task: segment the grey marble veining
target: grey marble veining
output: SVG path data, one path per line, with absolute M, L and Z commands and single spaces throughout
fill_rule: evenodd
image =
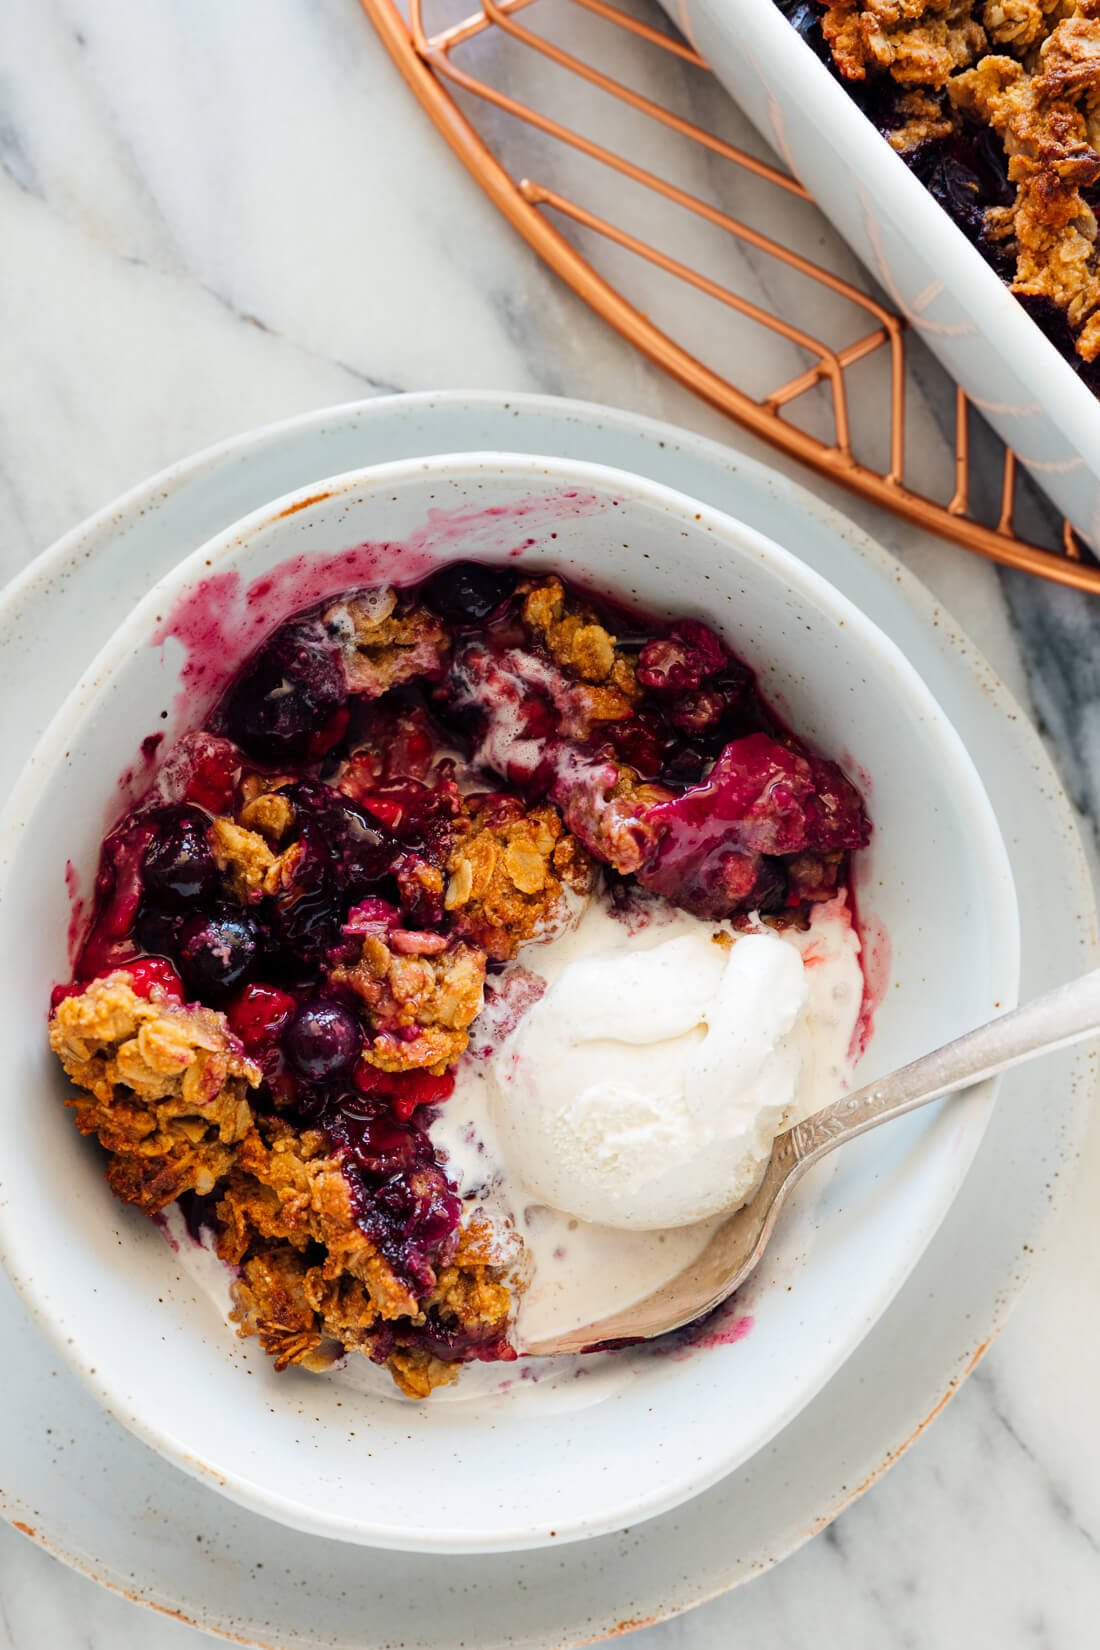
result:
M 1058 751 L 1063 777 L 1076 805 L 1087 817 L 1094 831 L 1100 812 L 1100 608 L 1052 585 L 1040 587 L 1020 576 L 1005 575 L 1003 591 L 1029 673 L 1035 719 Z
M 765 450 L 653 370 L 557 283 L 495 213 L 425 121 L 351 0 L 6 0 L 0 22 L 0 577 L 12 574 L 60 532 L 149 472 L 230 433 L 306 409 L 388 390 L 447 386 L 537 389 L 604 400 L 687 424 L 759 454 Z M 811 1643 L 823 1650 L 1087 1650 L 1100 1636 L 1100 1407 L 1095 1402 L 1097 1221 L 1089 1188 L 1100 1167 L 1097 1141 L 1032 1288 L 984 1366 L 902 1464 L 813 1544 L 740 1593 L 637 1637 L 638 1650 L 802 1650 Z M 1100 810 L 1100 604 L 994 570 L 838 494 L 835 498 L 934 587 L 1038 717 L 1091 833 Z M 0 1532 L 0 1650 L 183 1650 L 209 1640 L 112 1597 L 59 1567 L 5 1526 Z M 617 68 L 627 79 L 739 140 L 755 143 L 715 89 L 700 92 L 681 69 L 630 47 Z M 948 399 L 939 371 L 921 362 L 911 441 L 929 475 L 945 462 Z M 635 154 L 646 166 L 674 165 L 684 186 L 732 188 L 708 156 L 676 157 L 646 128 Z M 822 223 L 795 202 L 767 207 L 775 233 L 801 233 L 842 272 L 851 262 Z M 531 172 L 565 190 L 590 186 L 591 176 L 572 155 L 552 162 L 529 135 L 522 155 Z M 758 296 L 777 278 L 769 261 L 727 245 L 731 281 Z M 652 206 L 604 176 L 592 185 L 644 234 Z M 792 369 L 788 347 L 757 345 L 744 369 L 776 383 Z M 608 118 L 597 99 L 572 92 L 562 108 L 597 139 Z M 544 0 L 556 39 L 588 24 L 563 0 Z M 659 280 L 636 288 L 655 312 L 671 300 Z M 702 253 L 708 236 L 688 225 L 684 240 Z

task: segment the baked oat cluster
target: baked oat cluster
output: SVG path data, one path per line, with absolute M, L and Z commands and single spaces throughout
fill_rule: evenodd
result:
M 1100 390 L 1100 350 L 1100 271 L 1095 213 L 1100 197 L 1100 0 L 777 0 L 794 25 L 836 70 L 875 123 L 1095 390 Z
M 632 882 L 700 915 L 804 923 L 813 903 L 833 897 L 869 831 L 859 795 L 837 767 L 800 746 L 760 700 L 751 674 L 702 623 L 644 621 L 581 597 L 558 578 L 457 563 L 410 590 L 353 591 L 284 622 L 236 675 L 206 724 L 171 751 L 151 792 L 104 841 L 93 910 L 71 983 L 54 991 L 48 1040 L 78 1092 L 70 1102 L 78 1127 L 104 1147 L 112 1191 L 152 1217 L 176 1202 L 233 1273 L 234 1321 L 283 1368 L 325 1369 L 352 1352 L 387 1366 L 402 1391 L 417 1398 L 455 1377 L 464 1361 L 514 1358 L 509 1336 L 526 1276 L 521 1236 L 474 1197 L 460 1198 L 430 1134 L 494 982 L 523 949 L 561 932 L 600 884 L 602 898 L 628 897 Z

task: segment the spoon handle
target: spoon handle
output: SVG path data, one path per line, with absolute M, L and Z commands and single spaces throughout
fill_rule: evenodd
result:
M 777 1143 L 785 1149 L 776 1154 L 790 1167 L 807 1168 L 836 1146 L 870 1129 L 957 1090 L 967 1088 L 1010 1067 L 1100 1033 L 1100 972 L 1099 968 L 981 1026 L 873 1084 L 837 1100 L 791 1128 Z

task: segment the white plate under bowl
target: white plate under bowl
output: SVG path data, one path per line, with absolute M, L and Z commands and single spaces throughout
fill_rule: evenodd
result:
M 0 1275 L 0 1335 L 5 1346 L 5 1403 L 0 1416 L 0 1511 L 22 1534 L 0 1535 L 0 1547 L 33 1587 L 50 1586 L 50 1574 L 11 1548 L 25 1539 L 118 1594 L 237 1642 L 273 1650 L 431 1650 L 563 1650 L 674 1615 L 761 1574 L 822 1528 L 901 1456 L 958 1387 L 1000 1327 L 1051 1232 L 1052 1191 L 1067 1186 L 1095 1091 L 1094 1067 L 1083 1049 L 1006 1076 L 975 1162 L 943 1224 L 895 1301 L 826 1388 L 756 1457 L 704 1494 L 635 1530 L 562 1548 L 463 1558 L 387 1553 L 299 1534 L 249 1512 L 172 1467 L 121 1428 L 70 1373 Z M 0 693 L 22 712 L 0 740 L 0 787 L 5 788 L 94 652 L 154 581 L 207 537 L 281 490 L 369 462 L 458 450 L 507 449 L 605 461 L 680 487 L 788 543 L 875 618 L 927 679 L 969 746 L 1004 825 L 1021 901 L 1023 992 L 1034 995 L 1098 961 L 1093 895 L 1072 813 L 1050 762 L 1021 708 L 929 592 L 846 518 L 762 464 L 681 429 L 614 409 L 543 396 L 450 392 L 381 398 L 314 413 L 231 440 L 151 479 L 63 538 L 0 597 Z M 149 1621 L 149 1644 L 173 1634 Z
M 37 749 L 0 828 L 0 922 L 7 937 L 0 977 L 7 1031 L 8 1081 L 0 1095 L 0 1244 L 10 1276 L 76 1368 L 117 1416 L 181 1467 L 206 1474 L 242 1503 L 303 1529 L 347 1540 L 436 1552 L 495 1551 L 598 1534 L 653 1516 L 704 1488 L 753 1454 L 811 1399 L 886 1307 L 945 1213 L 982 1138 L 990 1091 L 914 1116 L 847 1149 L 831 1175 L 811 1177 L 738 1309 L 754 1326 L 737 1344 L 636 1350 L 563 1365 L 539 1362 L 505 1393 L 423 1404 L 353 1395 L 336 1380 L 275 1372 L 254 1344 L 237 1343 L 149 1225 L 116 1205 L 103 1182 L 97 1155 L 73 1130 L 40 1028 L 50 982 L 64 976 L 69 890 L 91 887 L 105 817 L 119 805 L 115 783 L 151 731 L 173 737 L 199 723 L 242 656 L 291 611 L 355 584 L 418 579 L 442 560 L 467 556 L 560 570 L 651 609 L 710 617 L 798 730 L 828 752 L 855 753 L 876 822 L 871 849 L 859 858 L 861 915 L 871 931 L 888 933 L 893 955 L 891 986 L 878 1011 L 867 1076 L 895 1067 L 1011 1004 L 1017 988 L 1017 921 L 1011 873 L 992 809 L 961 741 L 900 651 L 819 575 L 759 534 L 695 500 L 629 474 L 554 460 L 487 455 L 404 462 L 333 479 L 272 503 L 204 546 L 151 592 L 102 651 Z M 196 597 L 220 638 L 216 666 L 187 652 L 173 632 L 173 615 L 193 614 Z

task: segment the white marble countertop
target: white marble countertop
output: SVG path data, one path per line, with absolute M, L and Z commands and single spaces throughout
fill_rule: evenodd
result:
M 534 389 L 598 399 L 678 421 L 747 448 L 753 444 L 641 361 L 548 274 L 491 209 L 418 111 L 352 0 L 6 0 L 0 18 L 0 570 L 5 577 L 92 509 L 176 457 L 231 433 L 309 408 L 387 390 L 438 387 Z M 877 1487 L 791 1560 L 733 1596 L 636 1638 L 638 1650 L 875 1646 L 877 1650 L 1084 1650 L 1100 1621 L 1100 1333 L 1094 1325 L 1100 1208 L 1092 1190 L 1100 1171 L 1098 1137 L 1052 1245 L 1002 1338 L 940 1420 Z M 837 496 L 939 593 L 1038 717 L 1095 845 L 1100 764 L 1100 603 L 997 571 Z M 0 1650 L 197 1650 L 205 1636 L 138 1610 L 69 1573 L 6 1527 L 0 1529 Z M 944 400 L 932 374 L 919 439 L 934 453 Z

